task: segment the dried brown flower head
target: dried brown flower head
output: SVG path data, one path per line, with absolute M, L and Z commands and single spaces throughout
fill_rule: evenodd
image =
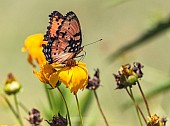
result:
M 88 78 L 88 85 L 86 87 L 87 89 L 92 90 L 96 90 L 100 85 L 99 71 L 98 67 L 96 71 L 95 69 L 95 73 L 92 79 L 89 75 Z
M 40 116 L 40 112 L 36 109 L 34 107 L 31 111 L 30 113 L 29 111 L 29 118 L 26 120 L 30 121 L 28 122 L 34 126 L 38 126 L 42 121 L 43 120 Z
M 143 74 L 141 70 L 143 67 L 143 65 L 142 64 L 138 62 L 134 62 L 133 65 L 133 66 L 129 64 L 122 65 L 118 72 L 118 74 L 113 74 L 115 78 L 117 84 L 117 88 L 115 89 L 119 89 L 126 88 L 128 86 L 132 87 L 132 85 L 135 85 L 138 80 L 139 79 L 143 77 Z
M 61 116 L 59 112 L 58 115 L 59 116 L 53 116 L 53 118 L 51 122 L 50 122 L 46 120 L 50 126 L 67 126 L 68 122 L 67 124 L 67 117 L 66 119 Z

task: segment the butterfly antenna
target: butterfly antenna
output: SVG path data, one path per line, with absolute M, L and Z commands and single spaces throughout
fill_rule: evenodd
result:
M 84 45 L 84 47 L 92 44 L 97 43 L 103 40 L 104 39 L 100 39 L 96 41 L 88 44 Z

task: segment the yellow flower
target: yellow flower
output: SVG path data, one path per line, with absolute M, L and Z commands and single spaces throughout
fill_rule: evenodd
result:
M 86 68 L 86 64 L 81 62 L 79 62 L 74 66 L 67 66 L 59 70 L 58 73 L 59 80 L 63 82 L 66 86 L 67 87 L 69 88 L 72 93 L 73 91 L 75 95 L 80 88 L 82 91 L 87 84 L 88 76 L 88 72 Z
M 65 84 L 67 88 L 69 88 L 71 92 L 73 92 L 75 95 L 80 88 L 82 91 L 87 84 L 88 76 L 88 72 L 86 66 L 86 64 L 81 62 L 75 62 L 74 60 L 74 65 L 68 65 L 64 66 L 61 64 L 55 64 L 55 63 L 51 65 L 46 63 L 40 67 L 40 72 L 34 71 L 34 74 L 38 77 L 40 81 L 50 84 L 53 88 L 55 88 L 58 81 L 64 82 L 62 83 Z
M 47 62 L 46 61 L 45 57 L 42 51 L 42 44 L 46 44 L 47 42 L 48 41 L 43 41 L 44 37 L 43 34 L 35 34 L 33 35 L 32 35 L 26 38 L 24 45 L 23 49 L 22 47 L 22 52 L 24 52 L 28 51 L 28 57 L 27 59 L 30 64 L 34 67 L 35 67 L 35 63 L 34 65 L 33 60 L 34 58 L 40 66 L 43 62 Z

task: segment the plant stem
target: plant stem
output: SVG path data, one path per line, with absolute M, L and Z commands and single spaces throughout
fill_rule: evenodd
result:
M 142 112 L 137 103 L 136 102 L 134 98 L 133 93 L 130 87 L 128 91 L 127 87 L 126 90 L 128 94 L 132 100 L 135 106 L 135 107 L 139 121 L 141 126 L 143 126 L 143 124 L 141 118 L 139 114 L 139 110 L 140 112 L 141 113 Z M 143 117 L 144 116 L 143 113 L 141 114 L 142 116 Z M 129 91 L 130 89 L 130 93 Z
M 133 102 L 139 111 L 143 118 L 143 119 L 147 125 L 147 120 L 146 120 L 144 115 L 138 104 L 137 105 L 135 98 L 134 100 L 134 96 L 133 98 L 131 94 L 127 89 L 126 87 L 126 90 L 128 94 L 133 101 Z
M 138 117 L 138 118 L 140 122 L 141 126 L 143 126 L 140 115 L 139 116 L 139 112 L 136 106 L 136 104 L 137 104 L 133 95 L 132 89 L 129 87 L 130 91 L 130 93 L 134 101 L 134 103 Z
M 100 111 L 100 113 L 101 113 L 106 125 L 106 126 L 110 126 L 109 125 L 105 116 L 103 112 L 98 98 L 97 94 L 98 93 L 94 90 L 93 89 L 94 93 L 97 103 L 98 107 Z
M 137 81 L 138 86 L 144 100 L 147 110 L 149 117 L 151 117 L 149 106 L 146 98 L 143 92 L 139 82 Z
M 81 112 L 78 99 L 77 94 L 75 94 L 76 101 L 79 114 L 80 119 L 82 126 L 84 126 L 84 122 L 83 121 Z
M 24 103 L 19 102 L 20 107 L 28 114 L 29 112 L 28 108 L 23 104 Z
M 44 87 L 48 101 L 50 107 L 52 112 L 53 112 L 53 108 L 51 98 L 50 100 L 50 96 L 47 86 L 48 85 L 44 83 Z
M 6 97 L 7 96 L 3 95 L 2 96 L 8 105 L 12 112 L 15 116 L 18 120 L 18 115 L 14 109 L 10 102 Z
M 57 88 L 64 102 L 66 109 L 69 122 L 69 125 L 71 126 L 71 121 L 68 107 L 67 103 L 63 94 L 58 86 L 57 87 Z
M 133 102 L 139 111 L 142 116 L 142 117 L 146 124 L 147 124 L 147 122 L 143 113 L 141 109 L 134 98 L 128 90 L 126 89 L 127 92 L 133 101 Z
M 21 126 L 24 126 L 22 120 L 19 109 L 19 105 L 18 107 L 19 103 L 18 105 L 17 95 L 15 94 L 14 93 L 14 98 L 16 109 L 17 114 L 18 112 L 17 116 L 18 114 L 17 118 Z
M 16 94 L 14 94 L 14 102 L 15 100 L 16 111 L 18 114 L 19 116 L 19 110 L 17 98 Z

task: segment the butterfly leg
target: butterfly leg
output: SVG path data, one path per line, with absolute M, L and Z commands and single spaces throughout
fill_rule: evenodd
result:
M 75 58 L 79 58 L 79 57 L 81 58 L 77 61 L 80 62 L 78 61 L 83 61 L 83 60 L 86 55 L 86 52 L 84 51 L 81 52 L 85 53 L 75 57 Z

